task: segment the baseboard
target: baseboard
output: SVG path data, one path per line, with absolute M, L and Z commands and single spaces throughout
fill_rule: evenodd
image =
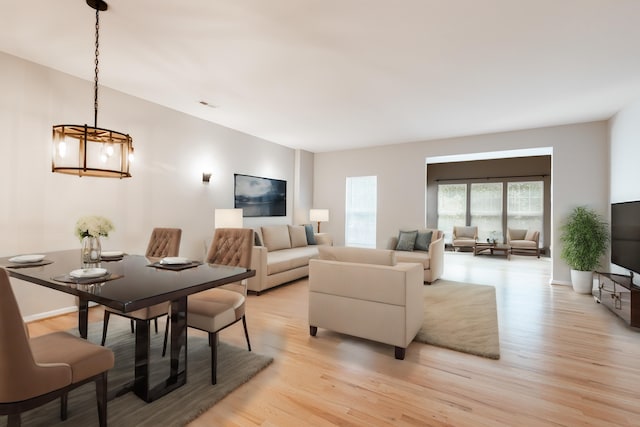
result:
M 54 317 L 70 313 L 77 312 L 79 308 L 76 306 L 71 306 L 49 311 L 26 316 L 23 317 L 23 322 L 27 323 L 48 318 Z M 97 306 L 98 304 L 94 302 L 89 302 L 89 307 Z
M 551 279 L 549 283 L 551 285 L 557 285 L 568 286 L 572 286 L 572 283 L 569 281 L 563 281 Z

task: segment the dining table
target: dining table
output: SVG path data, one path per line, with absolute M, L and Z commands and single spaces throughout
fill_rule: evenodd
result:
M 170 302 L 170 329 L 169 374 L 167 378 L 151 385 L 150 370 L 150 323 L 144 320 L 135 320 L 135 370 L 133 380 L 119 389 L 115 396 L 132 391 L 145 402 L 151 402 L 186 384 L 187 374 L 187 299 L 189 295 L 226 284 L 240 281 L 255 275 L 255 270 L 191 261 L 183 263 L 162 264 L 160 259 L 148 258 L 144 256 L 127 254 L 103 260 L 98 264 L 89 267 L 107 270 L 102 275 L 88 274 L 70 274 L 85 271 L 102 273 L 104 270 L 90 270 L 82 264 L 79 250 L 42 252 L 39 261 L 15 262 L 16 257 L 0 257 L 0 266 L 5 268 L 11 277 L 77 296 L 78 305 L 78 329 L 81 336 L 87 339 L 89 302 L 94 302 L 126 313 L 164 302 Z

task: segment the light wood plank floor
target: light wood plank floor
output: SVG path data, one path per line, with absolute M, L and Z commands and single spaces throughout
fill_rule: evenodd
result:
M 596 304 L 592 297 L 573 293 L 570 287 L 549 285 L 550 260 L 524 256 L 513 256 L 510 261 L 498 257 L 474 256 L 469 253 L 446 253 L 444 279 L 496 286 L 500 333 L 501 359 L 496 361 L 418 343 L 409 346 L 405 361 L 394 360 L 392 347 L 320 330 L 316 338 L 309 337 L 307 319 L 307 281 L 303 280 L 248 298 L 248 324 L 254 350 L 275 357 L 273 364 L 191 423 L 191 427 L 216 426 L 553 426 L 640 426 L 640 333 L 629 329 L 603 306 Z M 31 323 L 30 330 L 35 334 L 76 326 L 75 314 Z M 238 324 L 222 332 L 221 339 L 239 346 L 244 346 L 242 327 Z M 91 309 L 91 321 L 103 318 L 100 308 Z

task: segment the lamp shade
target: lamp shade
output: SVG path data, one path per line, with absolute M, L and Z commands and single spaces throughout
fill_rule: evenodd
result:
M 325 222 L 329 221 L 329 210 L 327 209 L 311 209 L 309 215 L 310 221 L 321 222 Z
M 214 215 L 215 219 L 215 228 L 243 228 L 243 209 L 215 209 Z

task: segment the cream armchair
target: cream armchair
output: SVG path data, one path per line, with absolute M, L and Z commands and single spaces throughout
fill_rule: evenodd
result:
M 309 317 L 310 335 L 316 336 L 318 327 L 395 346 L 395 359 L 404 359 L 407 346 L 412 342 L 423 322 L 423 265 L 416 263 L 396 263 L 395 252 L 391 250 L 342 247 L 319 246 L 319 259 L 312 259 L 309 263 Z
M 478 230 L 477 226 L 453 226 L 452 247 L 456 250 L 462 248 L 473 248 L 478 238 Z
M 539 238 L 539 232 L 537 231 L 522 229 L 515 229 L 507 228 L 507 243 L 511 248 L 512 255 L 514 252 L 534 254 L 539 258 L 540 257 Z

